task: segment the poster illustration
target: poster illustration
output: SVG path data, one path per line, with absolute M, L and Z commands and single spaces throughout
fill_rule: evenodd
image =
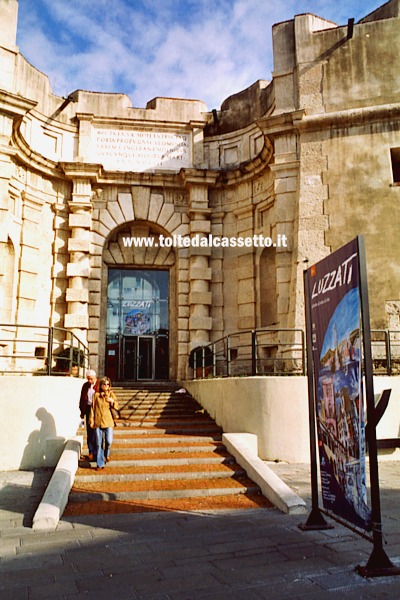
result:
M 124 320 L 124 333 L 138 335 L 146 333 L 150 331 L 151 327 L 151 319 L 149 314 L 146 309 L 135 309 L 130 311 L 125 315 Z
M 312 336 L 317 429 L 320 465 L 322 499 L 324 508 L 363 529 L 370 529 L 371 514 L 367 502 L 365 454 L 365 430 L 364 405 L 361 370 L 362 361 L 361 340 L 361 307 L 359 285 L 358 247 L 356 239 L 308 269 Z

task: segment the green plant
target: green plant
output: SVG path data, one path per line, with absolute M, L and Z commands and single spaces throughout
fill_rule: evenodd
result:
M 81 366 L 81 367 L 85 365 L 85 354 L 83 350 L 78 348 L 72 348 L 72 356 L 71 353 L 71 348 L 67 347 L 60 351 L 55 353 L 54 357 L 56 361 L 55 370 L 64 372 L 69 371 L 71 366 Z M 70 363 L 71 355 L 72 357 L 71 365 Z
M 213 354 L 212 349 L 208 346 L 199 346 L 191 350 L 189 357 L 189 365 L 192 369 L 197 368 L 202 368 L 203 364 L 203 349 L 204 351 L 204 367 L 208 367 L 212 366 L 213 362 Z

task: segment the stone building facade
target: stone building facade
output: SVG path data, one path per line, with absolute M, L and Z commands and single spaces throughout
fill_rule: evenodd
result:
M 27 62 L 16 46 L 18 0 L 0 0 L 0 323 L 38 324 L 65 328 L 75 333 L 89 348 L 92 366 L 116 379 L 184 379 L 187 375 L 190 350 L 233 332 L 261 327 L 290 328 L 304 327 L 303 269 L 360 234 L 366 236 L 372 327 L 399 329 L 400 302 L 399 231 L 400 221 L 400 27 L 399 0 L 391 0 L 356 24 L 341 26 L 307 13 L 273 27 L 274 70 L 271 81 L 261 80 L 226 100 L 218 111 L 210 112 L 202 101 L 155 98 L 144 108 L 133 108 L 127 95 L 76 91 L 64 99 L 53 94 L 48 78 Z M 252 246 L 209 247 L 198 240 L 210 235 L 229 239 L 252 238 Z M 259 236 L 272 239 L 273 246 L 255 246 Z M 179 247 L 175 241 L 197 237 L 198 243 Z M 154 240 L 135 248 L 132 239 Z M 161 241 L 173 236 L 175 243 L 161 246 Z

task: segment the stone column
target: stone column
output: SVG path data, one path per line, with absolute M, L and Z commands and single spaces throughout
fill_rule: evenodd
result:
M 63 167 L 67 177 L 73 180 L 72 199 L 69 203 L 69 225 L 71 232 L 68 242 L 68 250 L 70 254 L 70 260 L 67 266 L 68 287 L 66 291 L 67 311 L 64 321 L 64 327 L 71 330 L 84 344 L 88 345 L 89 313 L 89 288 L 90 266 L 90 234 L 92 223 L 92 182 L 97 180 L 99 165 L 85 165 L 74 163 L 63 163 Z

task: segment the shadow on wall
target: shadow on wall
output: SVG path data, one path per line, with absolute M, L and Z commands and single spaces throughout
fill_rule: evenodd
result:
M 21 460 L 20 469 L 29 468 L 30 465 L 35 464 L 39 467 L 51 466 L 52 458 L 54 451 L 54 446 L 61 446 L 64 441 L 63 437 L 57 437 L 57 432 L 54 417 L 43 406 L 36 411 L 35 415 L 40 423 L 40 428 L 36 429 L 29 435 L 25 449 Z

